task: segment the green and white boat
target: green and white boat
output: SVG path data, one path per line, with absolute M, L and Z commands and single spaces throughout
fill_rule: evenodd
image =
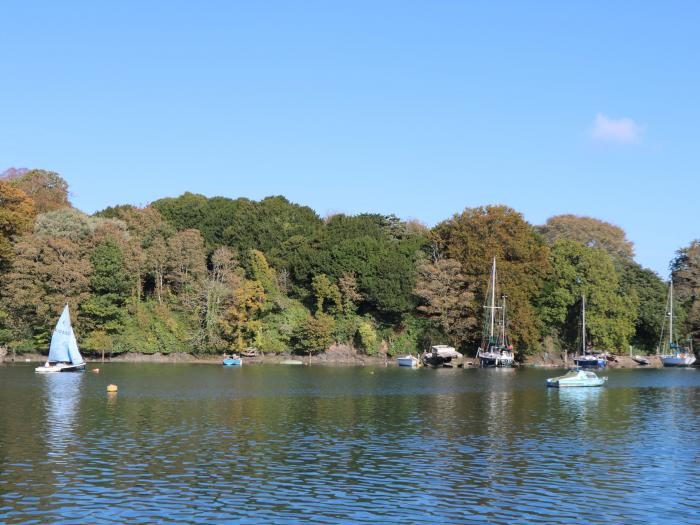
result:
M 579 369 L 574 369 L 561 376 L 547 379 L 546 383 L 548 387 L 554 387 L 558 388 L 567 387 L 596 387 L 604 385 L 607 381 L 607 377 L 598 377 L 595 372 Z

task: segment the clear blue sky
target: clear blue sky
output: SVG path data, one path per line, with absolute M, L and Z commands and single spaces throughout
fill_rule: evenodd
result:
M 422 1 L 110 2 L 42 2 L 5 0 L 0 7 L 0 167 L 39 167 L 57 171 L 69 181 L 75 204 L 88 213 L 118 203 L 142 204 L 186 191 L 256 199 L 279 193 L 320 212 L 391 212 L 432 225 L 467 207 L 497 202 L 511 205 L 535 225 L 560 212 L 590 215 L 621 225 L 635 243 L 639 261 L 664 275 L 675 250 L 700 235 L 697 204 L 700 187 L 700 67 L 699 2 L 432 2 Z

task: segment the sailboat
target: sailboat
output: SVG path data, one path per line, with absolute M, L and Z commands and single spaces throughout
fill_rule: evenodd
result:
M 602 356 L 593 354 L 587 350 L 586 333 L 586 323 L 585 300 L 585 296 L 582 296 L 581 306 L 582 316 L 582 330 L 581 334 L 582 348 L 581 347 L 582 353 L 574 357 L 574 361 L 577 366 L 585 368 L 604 368 L 608 361 Z
M 507 295 L 501 295 L 501 306 L 496 306 L 495 302 L 496 290 L 496 257 L 493 258 L 490 283 L 487 292 L 486 314 L 482 342 L 477 352 L 477 356 L 481 367 L 512 367 L 514 363 L 513 347 L 509 343 L 507 335 L 506 301 Z M 496 313 L 498 309 L 501 313 L 498 330 L 496 332 Z
M 53 332 L 50 347 L 49 354 L 46 363 L 42 366 L 36 368 L 35 371 L 41 373 L 81 371 L 85 369 L 85 362 L 79 351 L 76 339 L 71 325 L 69 309 L 68 305 L 66 304 Z
M 662 325 L 659 347 L 660 358 L 664 367 L 687 367 L 691 366 L 695 363 L 696 358 L 692 349 L 692 339 L 690 348 L 686 348 L 679 345 L 674 339 L 673 312 L 673 283 L 669 283 L 669 293 L 667 298 L 666 311 L 666 316 L 669 320 L 669 325 L 668 340 L 664 341 L 664 337 L 665 319 Z M 666 353 L 661 353 L 661 347 L 667 344 Z

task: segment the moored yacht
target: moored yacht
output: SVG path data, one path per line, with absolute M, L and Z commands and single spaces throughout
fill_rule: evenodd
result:
M 692 348 L 692 339 L 689 339 L 689 347 L 684 347 L 678 344 L 675 339 L 673 319 L 674 315 L 673 294 L 673 282 L 669 283 L 669 293 L 667 298 L 666 311 L 666 315 L 662 327 L 659 348 L 660 359 L 664 367 L 691 367 L 697 360 Z M 668 340 L 664 336 L 664 330 L 666 326 L 666 317 L 668 320 Z
M 496 260 L 494 256 L 492 264 L 491 278 L 487 291 L 487 303 L 484 307 L 486 311 L 483 335 L 481 345 L 477 351 L 477 356 L 481 367 L 512 367 L 515 363 L 513 347 L 509 342 L 507 334 L 506 295 L 501 295 L 501 305 L 497 306 L 495 301 L 496 293 Z M 497 319 L 496 310 L 500 310 L 500 318 Z M 499 326 L 495 327 L 497 320 Z

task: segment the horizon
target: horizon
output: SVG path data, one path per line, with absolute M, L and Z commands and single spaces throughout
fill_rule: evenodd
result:
M 313 208 L 321 217 L 333 212 L 393 214 L 433 225 L 465 209 L 496 202 L 507 204 L 535 225 L 560 214 L 591 216 L 622 227 L 635 246 L 636 261 L 665 278 L 676 251 L 699 237 L 693 204 L 700 191 L 696 150 L 700 73 L 694 65 L 700 46 L 694 34 L 699 5 L 680 1 L 657 5 L 595 2 L 580 6 L 547 3 L 535 12 L 525 5 L 444 2 L 431 6 L 392 2 L 359 2 L 351 7 L 318 3 L 303 11 L 280 2 L 274 8 L 213 2 L 206 5 L 125 2 L 114 6 L 10 2 L 0 7 L 6 25 L 1 37 L 0 66 L 9 80 L 0 84 L 3 124 L 0 128 L 0 166 L 37 167 L 57 172 L 70 183 L 74 205 L 88 214 L 114 204 L 144 205 L 157 199 L 189 192 L 256 199 L 276 194 Z

